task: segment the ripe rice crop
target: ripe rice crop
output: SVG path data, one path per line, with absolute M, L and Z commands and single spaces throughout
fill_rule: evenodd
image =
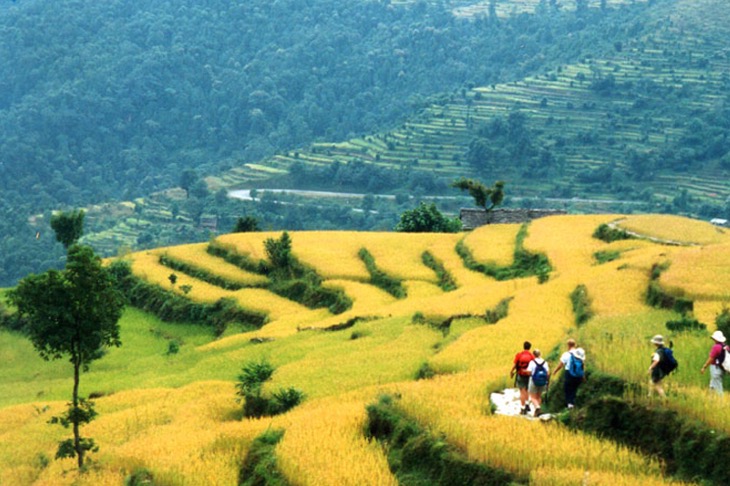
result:
M 722 431 L 730 431 L 727 397 L 717 400 L 707 390 L 709 376 L 698 373 L 710 347 L 709 332 L 670 332 L 664 324 L 678 314 L 648 307 L 643 300 L 654 263 L 671 263 L 660 277 L 661 285 L 697 298 L 694 313 L 712 332 L 714 318 L 725 303 L 730 243 L 705 244 L 701 247 L 669 246 L 643 239 L 605 243 L 590 236 L 599 224 L 615 220 L 616 215 L 549 217 L 531 222 L 524 245 L 527 250 L 545 252 L 555 269 L 543 285 L 534 277 L 498 281 L 465 268 L 454 247 L 462 237 L 479 260 L 511 263 L 517 226 L 487 227 L 468 234 L 428 235 L 343 232 L 291 232 L 294 255 L 325 277 L 324 287 L 344 289 L 354 306 L 339 316 L 322 309 L 309 309 L 262 289 L 224 290 L 158 264 L 160 251 L 196 264 L 217 275 L 245 274 L 204 253 L 205 244 L 141 252 L 130 256 L 134 274 L 180 294 L 182 285 L 191 285 L 187 297 L 205 303 L 232 296 L 242 307 L 265 311 L 270 319 L 262 329 L 238 333 L 232 326 L 217 341 L 208 327 L 162 322 L 135 309 L 127 309 L 122 320 L 122 347 L 109 350 L 82 378 L 82 394 L 96 393 L 99 417 L 83 430 L 101 446 L 88 475 L 73 474 L 73 461 L 53 461 L 57 442 L 69 435 L 67 430 L 47 425 L 48 418 L 62 410 L 70 390 L 70 372 L 66 362 L 42 362 L 24 337 L 0 329 L 0 360 L 5 365 L 0 384 L 0 442 L 0 484 L 120 484 L 138 467 L 151 471 L 156 484 L 237 484 L 240 465 L 255 437 L 271 427 L 286 431 L 275 452 L 281 472 L 294 484 L 396 484 L 380 445 L 364 439 L 365 406 L 382 393 L 398 394 L 397 404 L 411 417 L 464 452 L 469 459 L 502 468 L 536 484 L 665 484 L 658 462 L 610 442 L 574 432 L 555 424 L 490 415 L 489 393 L 511 386 L 509 371 L 524 339 L 543 351 L 552 365 L 567 336 L 575 336 L 588 353 L 587 366 L 641 386 L 640 403 L 671 409 Z M 284 415 L 257 420 L 241 419 L 241 404 L 235 402 L 235 380 L 245 362 L 270 360 L 276 371 L 263 388 L 265 396 L 289 386 L 305 393 L 305 402 Z M 669 399 L 645 401 L 652 347 L 648 340 L 656 333 L 672 341 L 681 367 L 667 379 Z M 383 271 L 404 279 L 409 295 L 399 300 L 372 285 L 357 252 L 365 246 Z M 281 232 L 228 234 L 218 238 L 256 259 L 265 258 L 263 240 L 281 236 Z M 585 284 L 594 316 L 576 328 L 569 295 L 579 284 Z M 435 273 L 421 262 L 422 252 L 429 251 L 454 278 L 458 288 L 447 293 L 437 287 Z M 482 315 L 510 297 L 506 316 L 489 325 Z M 618 259 L 599 265 L 593 254 L 600 250 L 618 250 Z M 438 374 L 434 379 L 414 381 L 425 368 Z M 447 332 L 437 326 L 452 317 Z M 173 286 L 168 277 L 173 272 L 179 277 Z M 168 345 L 173 342 L 180 346 L 173 354 Z M 412 319 L 417 312 L 426 318 L 422 321 Z
M 605 247 L 605 243 L 592 237 L 593 232 L 601 224 L 610 221 L 615 218 L 607 215 L 591 215 L 587 216 L 555 216 L 537 219 L 531 222 L 528 228 L 528 234 L 524 242 L 524 248 L 529 251 L 545 253 L 553 266 L 555 271 L 558 275 L 562 272 L 589 266 L 594 263 L 593 255 L 596 251 Z
M 488 375 L 455 375 L 417 383 L 399 390 L 401 398 L 397 403 L 408 415 L 437 434 L 442 433 L 449 442 L 464 451 L 470 460 L 480 461 L 525 477 L 537 468 L 574 469 L 632 476 L 637 475 L 661 476 L 660 464 L 626 448 L 596 437 L 571 431 L 554 423 L 545 423 L 502 416 L 489 415 L 484 405 L 489 380 L 481 382 L 477 378 L 485 379 Z
M 521 227 L 521 224 L 493 224 L 480 227 L 468 233 L 464 237 L 464 242 L 471 252 L 476 261 L 481 262 L 493 262 L 500 266 L 507 266 L 512 265 L 515 248 L 515 243 L 516 237 Z
M 247 233 L 234 233 L 218 236 L 215 240 L 225 245 L 232 245 L 239 254 L 247 255 L 250 258 L 255 261 L 268 259 L 264 247 L 264 241 L 270 238 L 277 239 L 281 238 L 282 232 L 249 232 Z M 296 246 L 296 241 L 292 243 Z
M 689 298 L 699 300 L 721 300 L 730 301 L 730 242 L 725 244 L 713 245 L 685 249 L 674 253 L 670 267 L 660 276 L 660 283 L 667 290 L 675 289 L 673 293 L 681 292 Z
M 365 419 L 365 402 L 361 400 L 349 401 L 325 400 L 291 413 L 290 422 L 284 437 L 276 450 L 279 467 L 286 477 L 294 484 L 318 486 L 323 485 L 351 486 L 370 485 L 385 486 L 398 484 L 391 471 L 378 443 L 366 440 L 363 434 Z
M 547 351 L 555 347 L 573 323 L 568 296 L 572 288 L 554 283 L 542 285 L 530 287 L 514 292 L 514 299 L 510 302 L 508 315 L 495 325 L 485 325 L 465 333 L 455 342 L 432 358 L 429 362 L 437 369 L 443 371 L 453 371 L 502 368 L 506 376 L 509 370 L 515 353 L 522 349 L 522 343 L 526 340 L 531 341 L 535 347 Z
M 683 243 L 708 244 L 728 242 L 730 235 L 727 230 L 722 229 L 709 223 L 673 215 L 645 215 L 631 215 L 617 223 L 622 228 L 640 235 L 665 241 Z
M 155 251 L 160 255 L 168 255 L 173 258 L 190 264 L 233 282 L 246 286 L 261 285 L 266 283 L 268 279 L 264 276 L 246 271 L 219 258 L 212 256 L 206 250 L 209 243 L 202 243 L 198 244 L 186 245 L 166 248 L 164 251 Z

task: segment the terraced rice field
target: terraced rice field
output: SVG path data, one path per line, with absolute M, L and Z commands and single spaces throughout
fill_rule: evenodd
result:
M 562 425 L 495 416 L 489 412 L 489 392 L 509 386 L 508 372 L 514 355 L 526 338 L 547 353 L 560 348 L 567 336 L 575 336 L 588 352 L 588 367 L 621 377 L 646 391 L 645 373 L 650 351 L 648 339 L 659 332 L 672 339 L 683 364 L 669 382 L 674 397 L 661 405 L 730 433 L 726 408 L 707 405 L 707 378 L 696 371 L 705 359 L 714 316 L 730 302 L 725 275 L 730 274 L 730 236 L 706 224 L 680 218 L 603 215 L 550 217 L 531 222 L 523 247 L 547 255 L 553 270 L 542 285 L 535 276 L 500 282 L 465 268 L 454 248 L 461 238 L 479 260 L 511 264 L 508 249 L 516 236 L 515 226 L 486 226 L 467 234 L 403 234 L 336 232 L 290 232 L 293 253 L 323 276 L 325 286 L 344 289 L 354 306 L 339 316 L 322 309 L 308 309 L 260 287 L 228 291 L 179 271 L 174 286 L 169 279 L 170 269 L 160 264 L 159 255 L 171 255 L 242 283 L 259 284 L 265 277 L 236 269 L 205 252 L 200 244 L 140 252 L 129 256 L 136 276 L 196 301 L 210 302 L 220 297 L 233 297 L 240 306 L 268 313 L 268 323 L 255 332 L 230 332 L 215 340 L 204 326 L 168 323 L 129 308 L 121 322 L 123 347 L 111 350 L 82 377 L 82 394 L 95 393 L 100 417 L 84 429 L 101 447 L 89 472 L 78 476 L 71 462 L 53 460 L 54 446 L 67 432 L 45 423 L 62 409 L 70 391 L 69 371 L 65 362 L 42 362 L 21 335 L 0 331 L 0 355 L 6 367 L 0 382 L 0 484 L 119 484 L 142 468 L 163 484 L 238 484 L 241 462 L 256 437 L 268 430 L 283 429 L 285 434 L 275 450 L 278 470 L 293 484 L 397 484 L 381 445 L 364 437 L 365 406 L 384 393 L 398 394 L 403 412 L 478 463 L 488 464 L 538 484 L 581 484 L 586 477 L 594 484 L 664 484 L 670 481 L 659 461 L 604 439 L 565 429 Z M 290 386 L 305 392 L 305 402 L 284 415 L 244 420 L 233 387 L 242 364 L 263 359 L 270 361 L 276 371 L 264 388 L 265 395 Z M 709 327 L 705 333 L 670 333 L 662 324 L 675 313 L 646 306 L 643 296 L 655 262 L 671 262 L 660 283 L 696 300 L 698 314 Z M 403 279 L 409 294 L 400 300 L 372 285 L 356 252 L 366 247 L 384 272 Z M 590 237 L 598 225 L 621 219 L 645 238 L 607 244 Z M 218 239 L 256 258 L 266 258 L 262 242 L 277 233 L 230 234 Z M 568 295 L 579 284 L 586 285 L 594 316 L 578 329 Z M 455 290 L 445 291 L 435 285 L 435 273 L 418 259 L 425 250 L 437 256 L 458 283 Z M 508 312 L 494 324 L 487 323 L 483 313 L 509 298 Z M 618 259 L 599 265 L 593 255 L 600 250 L 618 250 Z M 418 314 L 438 323 L 452 317 L 446 331 L 413 318 Z M 437 375 L 433 379 L 414 380 L 425 365 Z M 667 245 L 648 238 L 681 239 L 688 245 Z M 347 321 L 354 323 L 337 331 L 324 330 Z M 530 443 L 514 442 L 514 435 L 534 438 Z M 170 355 L 168 344 L 174 339 L 180 350 Z M 539 463 L 535 460 L 533 440 L 541 448 Z

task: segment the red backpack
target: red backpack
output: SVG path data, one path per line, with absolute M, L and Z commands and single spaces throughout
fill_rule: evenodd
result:
M 516 355 L 516 368 L 518 374 L 524 376 L 528 375 L 527 369 L 530 363 L 534 358 L 533 354 L 529 350 L 524 350 Z

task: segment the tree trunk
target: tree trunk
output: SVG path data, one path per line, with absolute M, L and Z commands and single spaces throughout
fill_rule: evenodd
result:
M 74 375 L 73 400 L 73 412 L 74 414 L 72 418 L 74 441 L 74 448 L 76 452 L 78 465 L 79 470 L 83 467 L 83 452 L 80 441 L 79 423 L 77 410 L 79 406 L 78 390 L 79 388 L 81 359 L 80 358 L 80 353 L 77 353 L 77 355 L 73 357 Z

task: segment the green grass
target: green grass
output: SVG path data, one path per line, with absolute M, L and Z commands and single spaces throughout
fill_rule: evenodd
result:
M 266 389 L 273 390 L 292 386 L 303 390 L 308 397 L 324 396 L 370 385 L 411 379 L 420 364 L 433 354 L 435 345 L 442 339 L 441 334 L 423 326 L 412 326 L 407 318 L 397 318 L 359 323 L 345 332 L 302 332 L 270 343 L 256 344 L 247 341 L 214 348 L 200 347 L 214 340 L 209 328 L 197 325 L 166 323 L 136 309 L 128 308 L 120 321 L 122 347 L 110 349 L 104 357 L 94 362 L 81 379 L 81 394 L 108 394 L 124 390 L 163 387 L 179 387 L 196 381 L 219 380 L 234 382 L 244 362 L 267 359 L 278 369 Z M 0 330 L 0 359 L 3 363 L 3 372 L 0 378 L 0 407 L 27 402 L 69 399 L 72 382 L 72 368 L 66 359 L 46 362 L 39 357 L 28 340 L 18 334 Z M 177 354 L 168 354 L 169 343 L 173 340 L 180 344 Z M 363 333 L 364 338 L 353 340 L 349 336 L 355 331 Z M 369 371 L 361 373 L 364 366 Z

